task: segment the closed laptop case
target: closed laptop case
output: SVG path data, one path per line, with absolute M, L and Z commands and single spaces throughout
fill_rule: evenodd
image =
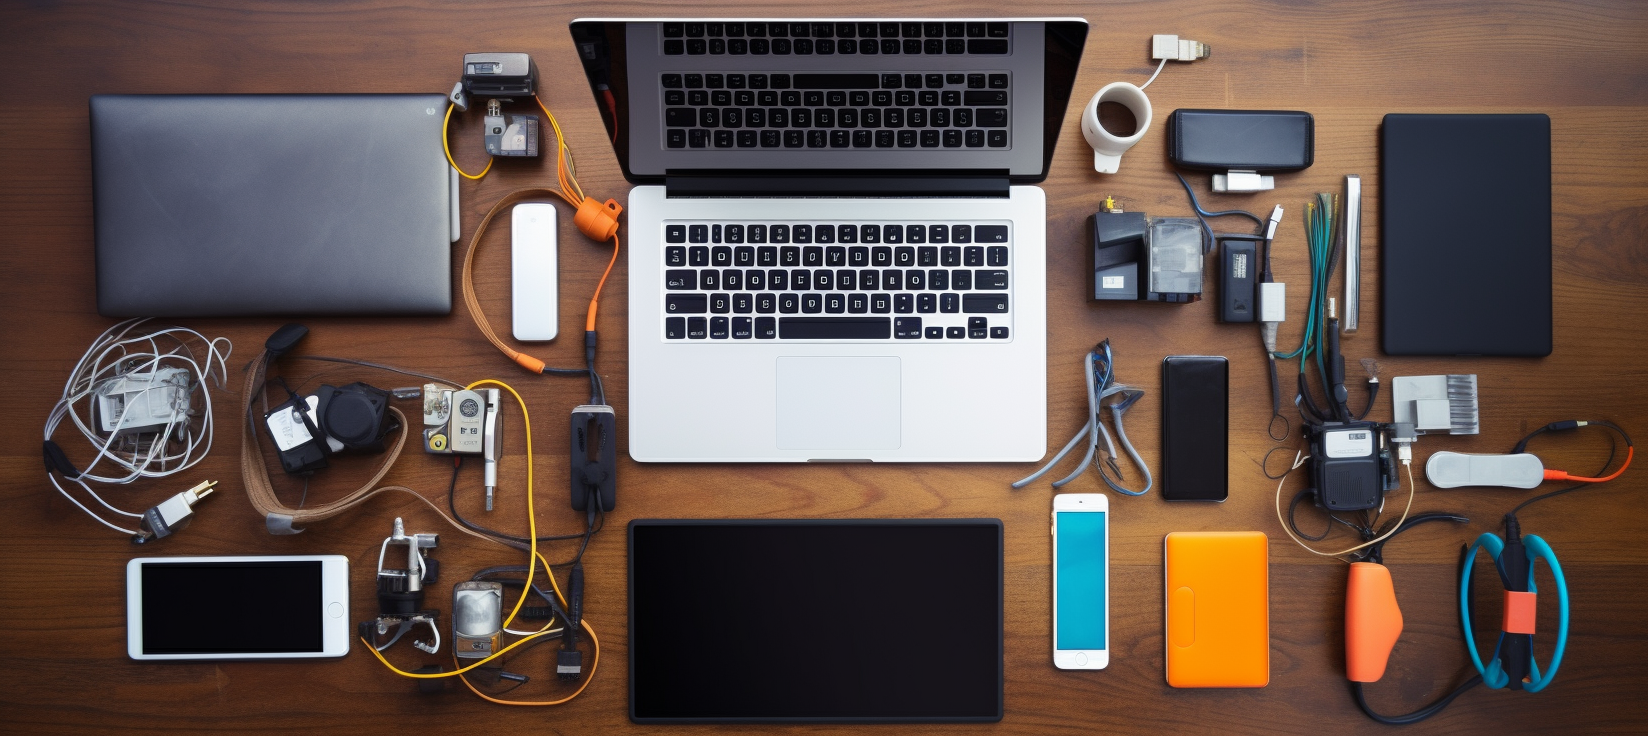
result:
M 226 316 L 292 314 L 446 314 L 451 306 L 451 174 L 440 144 L 445 97 L 431 94 L 350 95 L 97 95 L 90 100 L 93 159 L 98 311 L 105 316 Z

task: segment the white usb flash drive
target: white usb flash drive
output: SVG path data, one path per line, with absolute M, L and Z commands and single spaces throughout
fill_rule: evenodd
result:
M 515 339 L 521 341 L 547 341 L 556 338 L 558 331 L 557 213 L 554 205 L 545 203 L 523 203 L 512 209 L 512 331 Z

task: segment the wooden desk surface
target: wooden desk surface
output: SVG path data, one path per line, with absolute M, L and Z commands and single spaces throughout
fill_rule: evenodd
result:
M 1086 16 L 1093 28 L 1049 180 L 1049 446 L 1056 449 L 1082 421 L 1081 355 L 1098 339 L 1112 338 L 1119 377 L 1151 391 L 1129 428 L 1147 462 L 1159 459 L 1158 362 L 1167 354 L 1223 354 L 1232 358 L 1231 499 L 1222 505 L 1167 504 L 1158 495 L 1114 499 L 1113 665 L 1101 672 L 1059 672 L 1050 665 L 1048 485 L 1010 491 L 1029 464 L 783 467 L 620 464 L 619 506 L 589 550 L 589 615 L 606 645 L 592 686 L 573 703 L 543 713 L 489 705 L 458 689 L 426 698 L 356 647 L 346 659 L 321 663 L 139 664 L 124 657 L 123 562 L 139 554 L 347 553 L 353 560 L 354 615 L 373 610 L 371 554 L 400 514 L 412 530 L 441 532 L 448 579 L 520 556 L 455 533 L 412 499 L 388 497 L 294 537 L 270 537 L 241 490 L 232 395 L 219 393 L 222 436 L 197 473 L 108 491 L 116 503 L 140 510 L 206 477 L 224 482 L 184 533 L 141 550 L 93 523 L 54 492 L 42 474 L 37 432 L 74 360 L 111 321 L 95 314 L 87 96 L 96 93 L 446 91 L 465 51 L 511 49 L 533 54 L 591 194 L 624 200 L 627 192 L 570 46 L 566 22 L 579 15 L 644 16 L 678 10 L 658 3 L 386 2 L 130 3 L 109 1 L 8 3 L 0 12 L 0 274 L 0 371 L 16 409 L 0 433 L 1 723 L 6 731 L 319 729 L 357 732 L 439 728 L 649 731 L 627 722 L 624 522 L 636 517 L 1001 517 L 1007 528 L 1006 718 L 997 726 L 904 728 L 923 732 L 1173 731 L 1386 732 L 1356 711 L 1342 674 L 1343 563 L 1314 558 L 1286 540 L 1272 510 L 1273 485 L 1261 473 L 1269 395 L 1252 329 L 1215 324 L 1212 305 L 1097 304 L 1087 300 L 1081 224 L 1107 194 L 1154 215 L 1190 214 L 1167 165 L 1160 121 L 1112 177 L 1094 174 L 1075 111 L 1099 85 L 1149 76 L 1148 35 L 1170 31 L 1212 44 L 1210 60 L 1167 68 L 1149 90 L 1159 118 L 1177 107 L 1304 109 L 1317 116 L 1316 164 L 1261 195 L 1208 197 L 1209 208 L 1287 206 L 1275 262 L 1299 319 L 1306 281 L 1302 205 L 1316 191 L 1338 191 L 1343 174 L 1361 173 L 1378 211 L 1377 125 L 1386 112 L 1547 112 L 1553 121 L 1554 199 L 1520 204 L 1554 210 L 1555 350 L 1549 359 L 1421 359 L 1378 356 L 1377 226 L 1364 226 L 1364 330 L 1344 343 L 1348 358 L 1381 357 L 1384 377 L 1459 372 L 1481 376 L 1482 435 L 1425 439 L 1418 451 L 1504 452 L 1531 427 L 1565 418 L 1609 418 L 1648 436 L 1648 247 L 1648 5 L 1628 0 L 1573 2 L 1260 2 L 1044 3 L 1023 12 Z M 1536 695 L 1477 689 L 1413 732 L 1516 730 L 1646 731 L 1648 557 L 1640 541 L 1646 470 L 1635 469 L 1613 485 L 1540 504 L 1523 515 L 1526 530 L 1545 536 L 1560 553 L 1573 590 L 1573 634 L 1556 685 Z M 1263 690 L 1183 691 L 1164 684 L 1160 538 L 1173 530 L 1260 530 L 1272 536 L 1272 681 Z M 580 381 L 526 378 L 483 341 L 462 305 L 441 319 L 312 319 L 307 351 L 372 359 L 464 378 L 500 377 L 523 389 L 538 424 L 539 527 L 569 533 L 580 525 L 564 502 L 563 413 L 584 398 Z M 1433 525 L 1405 536 L 1389 554 L 1408 624 L 1386 677 L 1369 695 L 1384 712 L 1406 712 L 1453 686 L 1465 665 L 1451 591 L 1458 545 L 1489 529 L 1526 491 L 1433 489 L 1422 482 L 1415 510 L 1458 510 L 1473 518 L 1467 529 Z M 992 15 L 1005 8 L 989 2 L 856 4 L 841 9 L 796 3 L 702 5 L 703 15 L 798 16 L 829 9 L 888 15 Z M 562 335 L 574 335 L 607 252 L 562 227 Z M 621 267 L 604 298 L 600 368 L 621 418 L 626 416 L 626 286 Z M 465 183 L 465 231 L 505 191 L 553 182 L 553 169 L 541 161 L 502 163 L 480 184 Z M 508 320 L 507 235 L 488 237 L 478 261 L 477 286 L 496 326 Z M 186 320 L 187 326 L 233 339 L 235 375 L 280 319 Z M 1575 433 L 1537 446 L 1552 465 L 1586 471 L 1604 459 L 1604 437 Z M 388 478 L 434 498 L 444 493 L 448 466 L 411 451 Z M 522 432 L 512 431 L 498 522 L 522 529 Z M 546 647 L 514 665 L 538 679 L 514 694 L 530 698 L 558 693 Z M 319 476 L 308 495 L 315 502 L 357 483 L 360 466 Z M 481 165 L 475 113 L 454 132 L 460 163 Z M 576 363 L 577 345 L 566 338 L 536 352 L 561 363 Z M 322 366 L 327 379 L 400 383 L 366 372 Z M 440 660 L 397 645 L 392 658 L 407 666 Z M 459 502 L 478 509 L 476 483 L 467 475 Z M 284 368 L 293 377 L 320 371 L 308 363 Z M 1066 490 L 1098 491 L 1091 474 Z M 75 439 L 64 446 L 83 461 L 88 450 Z M 443 581 L 431 605 L 449 608 Z M 1540 631 L 1554 630 L 1548 601 Z M 1372 413 L 1389 418 L 1388 397 Z

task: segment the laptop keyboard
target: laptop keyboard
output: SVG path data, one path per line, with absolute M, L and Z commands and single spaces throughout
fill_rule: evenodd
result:
M 998 341 L 1010 339 L 1013 284 L 1010 226 L 999 223 L 783 222 L 765 221 L 723 222 L 675 221 L 664 223 L 663 320 L 666 341 L 806 340 L 870 342 L 892 340 L 959 341 Z
M 1008 144 L 1010 74 L 999 71 L 909 73 L 885 72 L 829 73 L 712 73 L 670 72 L 661 74 L 666 147 L 674 149 L 778 148 L 1006 148 Z

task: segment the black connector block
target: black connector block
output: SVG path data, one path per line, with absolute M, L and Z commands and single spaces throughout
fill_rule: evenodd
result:
M 570 502 L 574 510 L 585 511 L 592 493 L 598 500 L 600 511 L 611 511 L 615 507 L 616 485 L 616 416 L 612 407 L 604 405 L 582 405 L 573 410 L 570 422 Z
M 557 664 L 556 671 L 560 679 L 567 680 L 573 680 L 581 677 L 581 652 L 575 649 L 570 650 L 562 650 L 557 653 Z

